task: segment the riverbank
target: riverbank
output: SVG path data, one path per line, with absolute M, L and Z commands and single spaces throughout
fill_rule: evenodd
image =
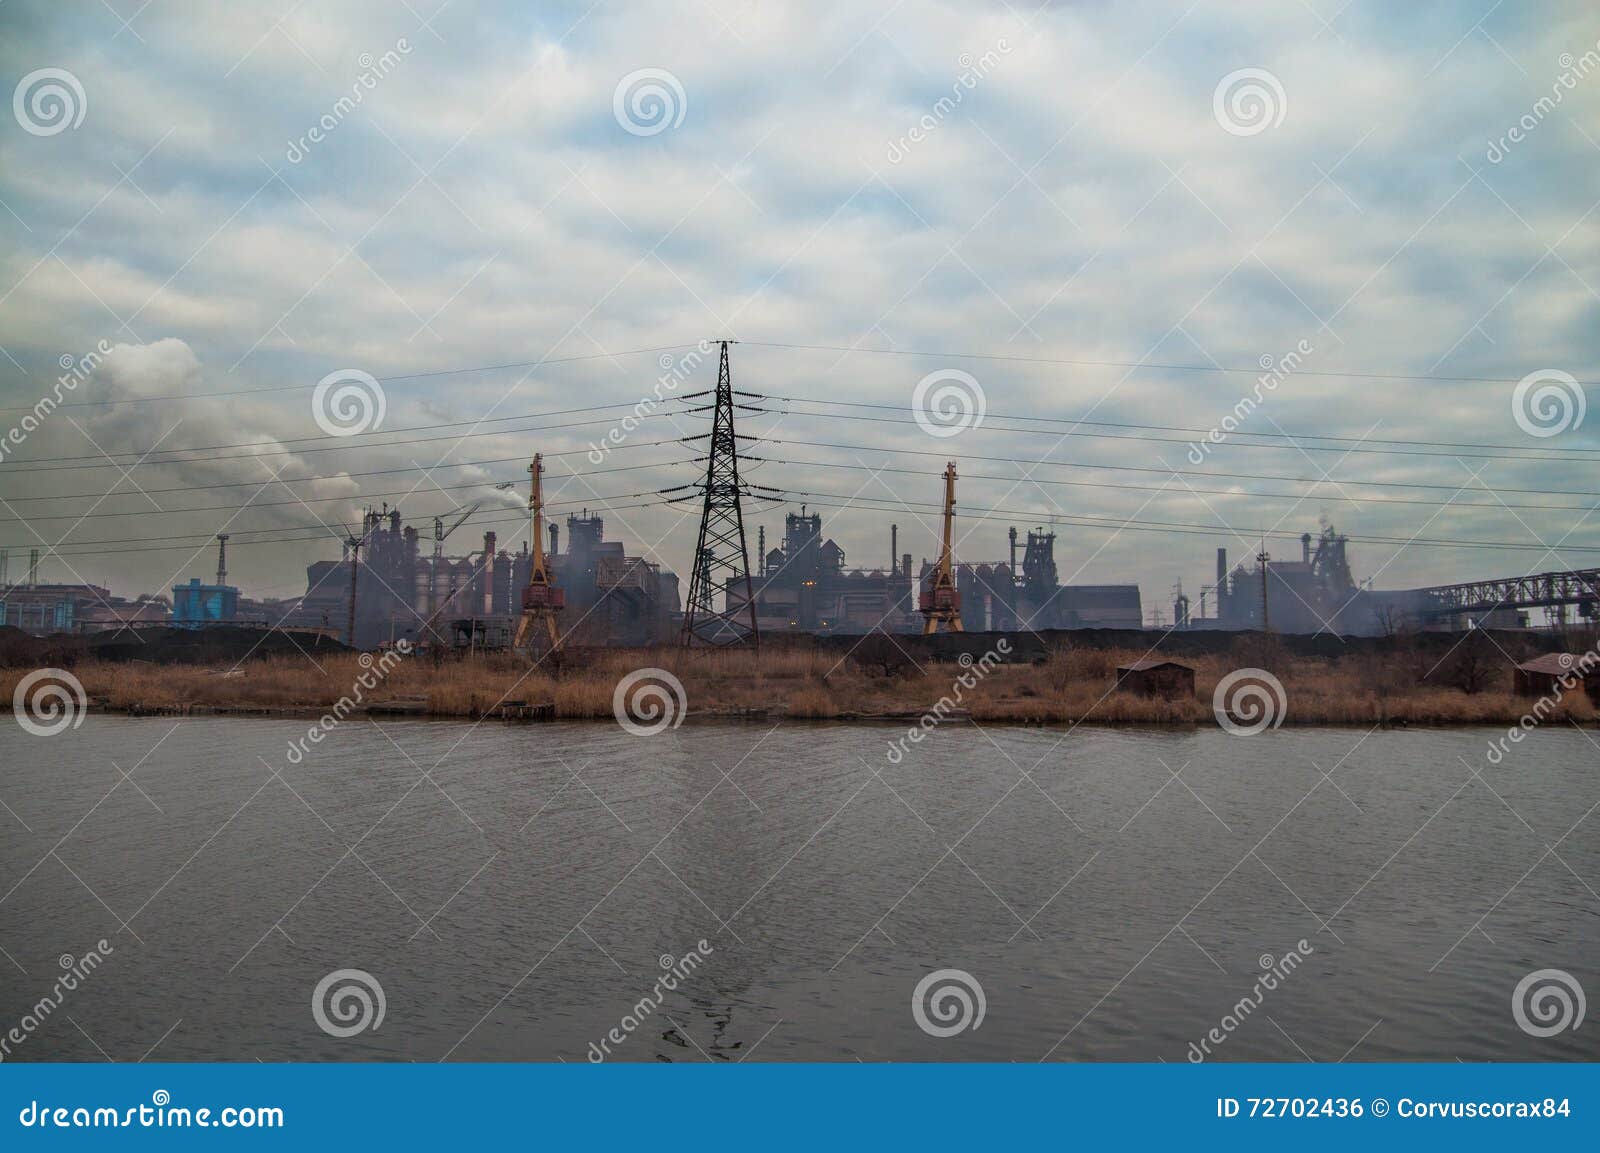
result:
M 316 715 L 339 707 L 347 714 L 475 719 L 505 715 L 520 719 L 613 720 L 619 683 L 641 669 L 665 670 L 682 686 L 681 707 L 689 720 L 728 717 L 825 720 L 915 719 L 928 712 L 985 723 L 1217 724 L 1212 702 L 1219 682 L 1241 668 L 1266 669 L 1283 688 L 1267 706 L 1285 725 L 1511 725 L 1533 710 L 1534 701 L 1514 695 L 1510 660 L 1479 645 L 1465 645 L 1441 659 L 1435 652 L 1366 652 L 1326 658 L 1288 654 L 1269 640 L 1241 643 L 1230 653 L 1183 657 L 1194 672 L 1195 694 L 1169 699 L 1115 690 L 1116 668 L 1146 655 L 1142 650 L 1056 645 L 1027 662 L 996 652 L 965 662 L 916 663 L 885 638 L 872 638 L 846 657 L 823 651 L 683 652 L 677 648 L 577 650 L 564 654 L 559 668 L 530 668 L 525 661 L 503 653 L 435 662 L 424 654 L 373 656 L 346 652 L 255 660 L 239 665 L 156 665 L 88 660 L 70 666 L 91 710 L 138 714 Z M 1595 724 L 1600 712 L 1578 687 L 1542 709 L 1545 722 Z M 0 669 L 0 699 L 10 699 L 30 668 Z M 637 687 L 668 683 L 659 678 L 646 678 Z M 649 708 L 648 694 L 633 707 Z

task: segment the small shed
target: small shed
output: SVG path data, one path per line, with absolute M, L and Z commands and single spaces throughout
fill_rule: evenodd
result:
M 1561 695 L 1581 684 L 1591 701 L 1600 704 L 1600 659 L 1589 653 L 1578 656 L 1568 653 L 1552 653 L 1516 665 L 1514 672 L 1515 691 L 1518 696 L 1533 698 Z
M 1156 696 L 1172 699 L 1186 696 L 1193 697 L 1195 692 L 1195 672 L 1193 667 L 1175 661 L 1160 659 L 1145 659 L 1117 667 L 1117 690 L 1148 696 Z

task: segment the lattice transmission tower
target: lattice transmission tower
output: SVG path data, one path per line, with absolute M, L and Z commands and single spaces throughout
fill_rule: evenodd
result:
M 734 422 L 735 404 L 729 362 L 729 341 L 721 341 L 718 379 L 715 394 L 712 429 L 708 436 L 707 470 L 702 487 L 703 510 L 681 637 L 683 647 L 698 645 L 723 646 L 746 643 L 757 647 L 759 636 L 740 498 L 745 494 L 739 478 L 738 440 Z M 724 605 L 719 611 L 714 600 L 720 587 Z

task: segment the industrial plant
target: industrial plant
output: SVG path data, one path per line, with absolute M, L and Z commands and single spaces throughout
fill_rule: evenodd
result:
M 982 561 L 957 555 L 957 461 L 944 469 L 937 556 L 930 560 L 901 551 L 898 524 L 887 526 L 887 566 L 848 567 L 846 554 L 807 505 L 784 515 L 782 539 L 768 550 L 765 525 L 756 525 L 753 566 L 744 519 L 745 501 L 782 506 L 782 491 L 743 482 L 727 341 L 722 343 L 716 390 L 677 398 L 715 397 L 698 411 L 714 413 L 706 446 L 704 480 L 668 502 L 700 500 L 701 522 L 686 596 L 678 575 L 606 535 L 604 519 L 585 510 L 567 517 L 565 533 L 544 515 L 541 456 L 529 464 L 529 540 L 509 552 L 489 530 L 476 550 L 447 554 L 445 546 L 482 506 L 478 502 L 418 528 L 389 506 L 364 511 L 359 530 L 346 532 L 340 557 L 309 564 L 302 596 L 254 601 L 228 582 L 227 533 L 218 534 L 216 580 L 193 578 L 163 594 L 124 599 L 95 584 L 42 582 L 40 549 L 31 549 L 25 581 L 9 581 L 9 553 L 0 549 L 0 625 L 40 636 L 161 627 L 196 631 L 223 626 L 312 633 L 364 650 L 406 643 L 439 651 L 516 650 L 540 656 L 566 646 L 759 645 L 762 633 L 834 634 L 1156 629 L 1390 635 L 1401 630 L 1526 629 L 1535 609 L 1554 627 L 1597 619 L 1600 570 L 1562 571 L 1408 590 L 1374 590 L 1354 577 L 1346 536 L 1327 523 L 1301 536 L 1299 559 L 1271 556 L 1266 545 L 1231 568 L 1227 547 L 1216 549 L 1215 582 L 1201 587 L 1197 606 L 1176 587 L 1168 623 L 1157 606 L 1146 620 L 1138 584 L 1061 583 L 1053 528 L 1009 529 L 1006 558 Z
M 166 592 L 126 599 L 95 583 L 42 581 L 40 550 L 32 550 L 23 580 L 9 581 L 8 556 L 0 552 L 0 624 L 39 636 L 154 627 L 201 629 L 217 625 L 317 632 L 367 650 L 400 641 L 469 651 L 512 647 L 525 606 L 535 558 L 526 540 L 513 552 L 499 546 L 496 532 L 484 532 L 471 552 L 446 552 L 445 544 L 470 518 L 471 509 L 415 527 L 396 509 L 369 510 L 338 558 L 310 563 L 303 595 L 281 599 L 253 599 L 228 581 L 226 536 L 218 540 L 215 580 L 189 579 Z M 1303 536 L 1296 560 L 1257 553 L 1231 565 L 1227 548 L 1216 549 L 1215 582 L 1201 586 L 1197 600 L 1175 592 L 1169 621 L 1145 618 L 1138 584 L 1061 584 L 1054 531 L 1010 528 L 1008 556 L 997 560 L 950 560 L 953 598 L 941 595 L 946 614 L 967 631 L 1131 630 L 1143 628 L 1380 635 L 1400 629 L 1529 628 L 1531 610 L 1544 609 L 1552 624 L 1595 621 L 1600 600 L 1600 570 L 1561 572 L 1409 590 L 1374 590 L 1355 580 L 1346 535 L 1326 525 Z M 782 538 L 769 550 L 765 525 L 757 526 L 754 570 L 749 582 L 757 633 L 851 634 L 924 632 L 942 558 L 918 560 L 900 548 L 899 524 L 888 525 L 886 565 L 850 566 L 844 549 L 825 533 L 822 515 L 803 507 L 784 515 Z M 604 518 L 585 510 L 542 527 L 543 558 L 550 587 L 561 594 L 550 616 L 565 644 L 640 646 L 679 640 L 685 619 L 678 575 L 607 537 Z M 720 613 L 746 616 L 745 584 L 737 579 L 715 585 Z

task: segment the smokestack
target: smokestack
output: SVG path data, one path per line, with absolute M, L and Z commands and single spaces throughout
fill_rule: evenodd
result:
M 891 576 L 895 574 L 898 552 L 898 545 L 897 540 L 898 532 L 898 528 L 897 524 L 891 524 L 891 561 L 890 572 Z
M 764 524 L 758 527 L 758 575 L 762 577 L 766 577 L 766 562 L 765 533 Z
M 559 528 L 558 524 L 552 521 L 549 526 L 549 537 L 550 541 L 549 550 L 550 556 L 558 554 Z
M 30 554 L 28 582 L 29 586 L 38 586 L 38 570 L 40 554 L 38 549 L 31 549 Z
M 1219 547 L 1217 550 L 1216 565 L 1216 577 L 1219 588 L 1226 579 L 1228 570 L 1227 563 L 1227 551 L 1225 547 Z
M 1303 562 L 1309 564 L 1311 560 L 1311 548 L 1312 536 L 1308 531 L 1301 536 L 1302 544 Z
M 0 549 L 0 588 L 4 588 L 8 586 L 9 550 Z
M 222 533 L 217 535 L 219 545 L 218 564 L 216 582 L 217 586 L 221 587 L 226 585 L 227 579 L 226 554 L 226 545 L 230 534 Z
M 483 542 L 484 556 L 482 568 L 482 603 L 484 616 L 489 616 L 494 614 L 495 560 L 497 537 L 493 531 L 485 533 Z
M 1010 562 L 1011 578 L 1015 580 L 1017 568 L 1016 554 L 1018 533 L 1015 526 L 1011 526 L 1009 530 Z

